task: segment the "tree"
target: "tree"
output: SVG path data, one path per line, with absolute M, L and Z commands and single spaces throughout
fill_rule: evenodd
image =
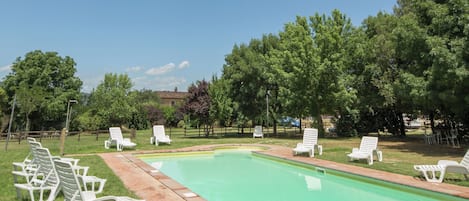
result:
M 9 111 L 9 109 L 11 109 L 8 102 L 8 98 L 6 93 L 4 89 L 1 86 L 1 82 L 0 85 L 0 109 L 1 107 L 0 114 L 0 132 L 3 132 L 5 129 L 7 125 L 9 115 L 7 115 Z
M 352 88 L 352 79 L 347 64 L 351 58 L 348 58 L 348 49 L 353 29 L 349 18 L 337 10 L 333 10 L 331 16 L 321 15 L 317 14 L 310 18 L 313 35 L 314 45 L 317 50 L 318 55 L 320 59 L 320 65 L 317 67 L 315 76 L 318 80 L 318 84 L 315 90 L 318 91 L 317 96 L 313 98 L 317 105 L 313 114 L 317 114 L 318 128 L 320 131 L 324 129 L 320 114 L 334 114 L 338 113 L 340 116 L 339 121 L 343 118 L 352 118 L 351 121 L 357 121 L 354 117 L 357 113 L 352 107 L 356 100 L 356 89 Z
M 280 84 L 279 91 L 279 95 L 288 116 L 301 117 L 311 116 L 312 112 L 317 107 L 316 103 L 311 100 L 318 96 L 315 89 L 319 81 L 315 71 L 319 64 L 319 60 L 316 50 L 313 45 L 313 40 L 311 30 L 308 24 L 306 17 L 301 17 L 297 16 L 295 23 L 289 23 L 285 25 L 284 30 L 280 34 L 280 44 L 278 49 L 271 52 L 269 59 L 270 64 L 277 70 L 277 79 Z
M 274 120 L 280 109 L 278 98 L 279 83 L 275 76 L 277 75 L 275 67 L 271 66 L 268 62 L 269 52 L 277 48 L 279 39 L 278 36 L 271 35 L 264 35 L 262 39 L 252 39 L 248 45 L 243 44 L 234 46 L 231 54 L 227 55 L 225 59 L 226 63 L 223 68 L 223 74 L 221 79 L 227 80 L 230 87 L 228 91 L 231 99 L 236 104 L 239 111 L 244 116 L 259 123 L 263 122 L 268 124 L 266 107 Z M 266 96 L 269 96 L 269 105 L 266 105 Z M 275 127 L 276 121 L 273 121 Z
M 52 127 L 59 128 L 63 126 L 67 108 L 67 102 L 71 99 L 78 99 L 82 83 L 80 79 L 75 76 L 76 71 L 75 66 L 76 64 L 71 57 L 61 57 L 55 52 L 43 52 L 39 50 L 35 50 L 26 54 L 24 58 L 18 57 L 12 66 L 12 72 L 5 77 L 3 84 L 4 88 L 7 93 L 9 98 L 12 99 L 16 93 L 34 93 L 34 95 L 39 97 L 18 96 L 18 102 L 23 102 L 23 108 L 19 107 L 19 113 L 28 114 L 27 116 L 31 119 L 31 123 L 32 129 L 40 129 Z M 47 100 L 47 104 L 41 104 L 43 100 Z M 24 103 L 28 102 L 28 106 Z M 29 127 L 29 123 L 25 126 Z
M 121 126 L 127 124 L 129 124 L 133 114 L 137 112 L 135 100 L 135 93 L 131 92 L 132 84 L 130 78 L 125 74 L 114 74 L 110 73 L 105 75 L 104 80 L 91 92 L 89 106 L 90 110 L 88 114 L 90 115 L 89 117 L 97 116 L 99 120 L 97 127 L 102 128 L 106 128 L 112 126 Z
M 162 118 L 161 112 L 159 108 L 159 98 L 156 92 L 147 89 L 143 89 L 138 91 L 134 91 L 136 99 L 138 101 L 135 105 L 137 112 L 133 113 L 130 123 L 130 127 L 138 129 L 145 129 L 149 127 L 149 125 L 153 125 L 157 124 Z
M 348 19 L 338 11 L 334 10 L 331 17 L 317 15 L 310 17 L 310 25 L 307 18 L 298 16 L 295 22 L 285 25 L 284 31 L 280 33 L 280 50 L 273 51 L 270 62 L 280 70 L 277 77 L 287 83 L 281 92 L 285 105 L 291 113 L 301 116 L 314 116 L 321 136 L 324 132 L 321 114 L 333 114 L 337 112 L 345 111 L 349 112 L 350 105 L 354 102 L 355 96 L 346 71 L 346 54 L 345 45 L 350 34 L 351 30 L 351 24 L 349 19 Z
M 210 113 L 211 119 L 218 120 L 220 124 L 226 126 L 231 123 L 233 116 L 234 108 L 233 103 L 230 97 L 226 96 L 228 93 L 229 88 L 228 81 L 223 79 L 219 79 L 213 75 L 211 83 L 208 90 L 211 101 Z
M 468 123 L 469 107 L 469 66 L 469 42 L 468 38 L 469 32 L 469 9 L 466 1 L 456 0 L 438 1 L 399 0 L 399 6 L 395 10 L 396 15 L 400 20 L 393 32 L 394 40 L 396 44 L 396 63 L 399 67 L 400 72 L 398 77 L 399 83 L 396 90 L 403 104 L 400 108 L 407 108 L 418 109 L 430 114 L 432 125 L 435 114 L 440 114 L 443 118 Z
M 30 121 L 31 113 L 35 111 L 44 104 L 46 103 L 46 100 L 44 96 L 44 93 L 40 87 L 34 86 L 31 89 L 29 86 L 25 86 L 25 84 L 21 84 L 17 90 L 16 92 L 18 103 L 18 107 L 20 110 L 20 114 L 24 115 L 25 119 L 25 131 L 29 131 L 30 129 Z
M 212 125 L 209 112 L 210 110 L 210 103 L 211 103 L 209 94 L 208 89 L 210 84 L 204 80 L 201 81 L 198 81 L 190 86 L 188 90 L 189 95 L 188 96 L 183 107 L 187 114 L 189 114 L 191 119 L 195 119 L 199 121 L 204 127 L 204 134 L 208 137 L 210 133 L 210 129 Z

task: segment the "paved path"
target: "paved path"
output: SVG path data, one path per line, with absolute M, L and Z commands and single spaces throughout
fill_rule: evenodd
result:
M 291 148 L 273 145 L 252 145 L 230 144 L 228 145 L 208 145 L 191 147 L 173 150 L 143 151 L 108 153 L 100 154 L 106 163 L 131 191 L 141 198 L 147 201 L 176 201 L 181 200 L 196 201 L 204 199 L 195 194 L 180 184 L 161 173 L 154 170 L 154 168 L 135 157 L 134 154 L 158 153 L 167 152 L 175 152 L 198 151 L 212 150 L 217 147 L 224 146 L 261 146 L 268 149 L 259 152 L 263 154 L 274 156 L 285 159 L 298 161 L 316 166 L 374 178 L 400 184 L 444 193 L 469 199 L 469 188 L 445 183 L 430 183 L 411 176 L 401 175 L 377 170 L 312 158 L 300 156 L 293 156 Z

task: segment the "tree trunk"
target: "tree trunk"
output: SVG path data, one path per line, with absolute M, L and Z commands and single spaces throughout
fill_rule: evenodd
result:
M 403 115 L 403 113 L 399 111 L 398 113 L 397 111 L 398 123 L 400 125 L 398 125 L 400 129 L 399 128 L 400 132 L 400 136 L 402 137 L 405 137 L 406 135 L 405 129 L 405 125 Z
M 2 120 L 0 122 L 1 122 L 0 131 L 1 132 L 5 131 L 8 127 L 10 116 L 11 115 L 3 114 Z
M 26 116 L 26 120 L 25 131 L 30 131 L 30 119 L 28 113 Z

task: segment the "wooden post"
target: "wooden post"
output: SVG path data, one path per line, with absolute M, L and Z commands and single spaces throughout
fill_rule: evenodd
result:
M 131 130 L 131 139 L 135 139 L 136 137 L 136 130 L 137 129 L 133 128 Z
M 61 132 L 60 139 L 60 156 L 63 156 L 64 154 L 64 146 L 66 134 L 66 128 L 63 128 Z

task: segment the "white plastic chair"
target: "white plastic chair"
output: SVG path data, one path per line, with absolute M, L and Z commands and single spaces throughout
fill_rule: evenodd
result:
M 31 142 L 36 142 L 35 138 L 30 137 L 26 138 L 30 148 L 30 153 L 26 156 L 24 160 L 20 162 L 13 162 L 12 164 L 15 171 L 21 170 L 22 171 L 29 168 L 37 168 L 37 163 L 34 155 L 33 148 L 30 143 Z
M 123 136 L 120 127 L 111 127 L 109 128 L 110 138 L 104 142 L 104 146 L 107 150 L 108 149 L 112 146 L 115 145 L 117 150 L 120 151 L 121 151 L 125 148 L 134 148 L 136 147 L 136 143 L 130 142 L 132 141 L 128 138 L 123 138 Z
M 42 201 L 49 191 L 46 201 L 50 201 L 54 200 L 58 193 L 59 183 L 58 178 L 53 166 L 53 159 L 48 149 L 46 148 L 37 148 L 35 153 L 38 160 L 39 166 L 38 170 L 34 174 L 32 178 L 29 182 L 20 184 L 16 183 L 14 185 L 17 190 L 17 195 L 21 200 L 21 194 L 18 190 L 25 190 L 29 192 L 30 199 L 33 201 L 36 200 L 35 197 L 34 192 L 39 190 L 39 200 Z
M 426 181 L 431 182 L 441 183 L 444 179 L 445 174 L 448 173 L 455 173 L 464 174 L 464 175 L 467 181 L 468 180 L 469 168 L 469 150 L 468 150 L 461 161 L 459 162 L 454 161 L 450 160 L 439 160 L 437 164 L 438 165 L 414 165 L 414 169 L 421 172 L 424 177 L 425 177 Z
M 153 131 L 153 135 L 150 139 L 151 144 L 153 144 L 153 143 L 157 146 L 161 143 L 171 144 L 171 140 L 169 136 L 165 134 L 165 129 L 163 125 L 154 125 L 152 131 Z
M 308 153 L 310 157 L 314 157 L 315 151 L 316 148 L 320 154 L 318 155 L 322 155 L 322 151 L 323 149 L 322 145 L 318 145 L 318 130 L 314 128 L 305 128 L 304 130 L 303 141 L 302 143 L 298 143 L 296 147 L 296 148 L 293 149 L 294 155 L 296 155 L 300 153 Z
M 255 126 L 253 134 L 253 138 L 259 137 L 263 138 L 264 134 L 263 136 L 262 126 L 258 125 L 256 126 Z
M 101 197 L 97 199 L 95 191 L 83 191 L 80 187 L 80 183 L 75 172 L 72 167 L 70 162 L 58 160 L 54 160 L 54 167 L 57 173 L 60 182 L 61 190 L 64 194 L 65 200 L 70 201 L 88 201 L 111 200 L 120 200 L 124 201 L 125 200 L 130 201 L 135 199 L 129 197 L 107 196 Z
M 374 156 L 372 155 L 376 154 L 378 159 L 378 161 L 382 161 L 382 151 L 378 150 L 377 146 L 378 142 L 378 138 L 376 137 L 365 136 L 361 138 L 361 143 L 359 148 L 353 148 L 351 153 L 347 155 L 351 161 L 355 160 L 366 159 L 369 165 L 373 165 Z

